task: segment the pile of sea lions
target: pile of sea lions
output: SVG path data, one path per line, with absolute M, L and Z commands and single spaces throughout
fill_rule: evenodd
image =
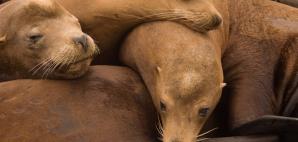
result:
M 13 0 L 0 4 L 0 82 L 0 142 L 30 142 L 34 141 L 63 142 L 83 141 L 98 142 L 150 142 L 154 141 L 175 142 L 296 142 L 298 129 L 298 9 L 287 5 L 268 0 L 152 0 L 148 1 L 140 0 L 117 1 L 113 0 L 90 0 L 86 1 L 72 0 Z M 294 1 L 283 1 L 296 6 Z

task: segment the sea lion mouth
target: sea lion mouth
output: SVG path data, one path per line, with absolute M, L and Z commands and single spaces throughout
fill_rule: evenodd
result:
M 80 63 L 90 59 L 94 59 L 92 58 L 95 56 L 91 55 L 90 56 L 80 59 L 69 64 L 70 65 L 72 65 Z
M 74 71 L 78 71 L 75 69 L 73 69 L 75 65 L 79 64 L 88 60 L 94 59 L 93 58 L 94 56 L 92 55 L 87 57 L 86 57 L 70 63 L 68 64 L 62 64 L 58 65 L 58 66 L 56 70 L 56 72 L 61 74 Z

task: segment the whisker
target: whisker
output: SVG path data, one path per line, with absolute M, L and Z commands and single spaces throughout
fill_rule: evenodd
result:
M 47 60 L 50 58 L 48 58 L 41 61 L 41 62 L 36 65 L 31 69 L 28 71 L 31 72 L 36 68 L 41 65 Z
M 159 134 L 163 137 L 163 133 L 161 129 L 156 125 L 156 128 Z
M 48 65 L 48 67 L 47 65 L 45 69 L 44 67 L 44 72 L 42 76 L 42 79 L 46 79 L 46 77 L 48 74 L 50 70 L 53 66 L 55 66 L 56 63 L 53 61 L 52 63 L 51 61 Z
M 200 142 L 208 140 L 210 138 L 201 138 L 203 139 L 198 139 L 197 142 Z
M 34 71 L 32 74 L 32 75 L 36 75 L 38 71 L 39 71 L 47 66 L 48 66 L 48 65 L 51 61 L 50 57 L 49 59 L 48 59 L 41 64 L 43 65 L 41 65 L 36 69 Z
M 201 134 L 196 137 L 198 138 L 204 136 L 210 133 L 216 131 L 214 130 L 218 130 L 218 127 L 214 128 L 208 131 Z

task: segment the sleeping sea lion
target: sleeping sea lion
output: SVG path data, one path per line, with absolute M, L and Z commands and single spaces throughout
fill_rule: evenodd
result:
M 3 142 L 157 142 L 154 132 L 155 126 L 154 124 L 156 117 L 153 105 L 149 95 L 139 76 L 133 71 L 126 67 L 104 66 L 95 66 L 90 68 L 86 75 L 79 79 L 75 80 L 19 80 L 0 83 L 0 141 Z
M 0 81 L 24 78 L 49 78 L 70 79 L 80 77 L 87 71 L 93 56 L 99 52 L 92 38 L 82 32 L 78 19 L 72 15 L 57 3 L 52 0 L 13 0 L 0 5 Z

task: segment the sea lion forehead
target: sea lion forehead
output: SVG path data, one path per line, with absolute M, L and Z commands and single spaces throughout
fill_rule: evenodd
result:
M 52 0 L 27 0 L 27 3 L 24 8 L 27 14 L 34 16 L 49 17 L 57 17 L 61 15 L 65 12 L 64 10 L 59 4 Z

